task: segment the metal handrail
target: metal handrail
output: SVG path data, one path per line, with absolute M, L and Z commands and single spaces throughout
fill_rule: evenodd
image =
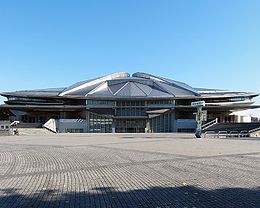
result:
M 214 131 L 206 131 L 204 135 L 204 137 L 207 137 L 209 134 L 209 136 L 213 136 L 215 139 L 216 135 L 216 132 Z
M 215 138 L 226 137 L 226 138 L 229 137 L 249 137 L 249 134 L 250 132 L 244 130 L 239 132 L 237 131 L 232 131 L 228 133 L 227 131 L 218 131 L 217 133 L 214 131 L 206 131 L 204 135 L 204 137 L 211 136 Z
M 250 133 L 260 130 L 260 127 L 257 127 L 257 128 L 250 130 L 249 133 Z
M 218 123 L 218 118 L 215 119 L 203 125 L 202 126 L 202 130 L 204 130 L 217 123 Z
M 245 131 L 240 131 L 239 136 L 240 137 L 248 137 L 249 136 L 249 132 L 244 130 Z

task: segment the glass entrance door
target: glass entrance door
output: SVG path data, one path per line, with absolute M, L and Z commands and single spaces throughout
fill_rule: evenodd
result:
M 143 133 L 145 132 L 145 128 L 146 124 L 145 119 L 119 119 L 115 121 L 116 125 L 116 133 Z

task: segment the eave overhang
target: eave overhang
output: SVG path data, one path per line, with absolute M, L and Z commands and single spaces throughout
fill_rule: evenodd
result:
M 58 110 L 65 111 L 63 110 L 74 111 L 80 111 L 86 109 L 86 106 L 82 105 L 12 105 L 2 104 L 1 106 L 0 104 L 0 108 L 6 109 L 19 110 L 29 110 L 36 111 L 43 110 L 54 111 Z

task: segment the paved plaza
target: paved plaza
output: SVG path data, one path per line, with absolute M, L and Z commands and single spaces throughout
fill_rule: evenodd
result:
M 26 136 L 18 136 L 0 137 L 0 208 L 21 207 L 25 208 L 34 207 L 129 207 L 185 207 L 189 208 L 210 207 L 244 207 L 260 207 L 260 139 L 204 139 L 194 139 L 192 135 L 186 134 L 60 134 L 58 135 Z

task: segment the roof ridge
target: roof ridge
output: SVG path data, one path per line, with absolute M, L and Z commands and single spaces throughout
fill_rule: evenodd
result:
M 127 82 L 118 90 L 113 94 L 116 95 L 124 88 L 124 87 L 128 85 L 129 81 Z
M 67 90 L 66 90 L 67 88 L 63 91 L 60 93 L 59 92 L 59 96 L 62 96 L 67 94 L 73 92 L 80 90 L 92 85 L 101 83 L 102 82 L 106 82 L 104 81 L 110 80 L 114 78 L 116 78 L 129 77 L 130 75 L 129 73 L 123 72 L 117 72 L 119 73 L 115 73 L 103 76 L 98 78 L 82 84 L 71 89 Z
M 139 89 L 147 96 L 149 95 L 143 91 L 137 84 L 133 82 L 134 85 Z

